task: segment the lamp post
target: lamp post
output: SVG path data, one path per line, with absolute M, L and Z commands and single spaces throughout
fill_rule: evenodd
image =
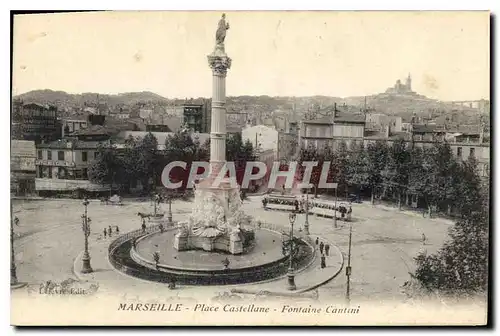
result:
M 11 217 L 10 230 L 11 256 L 11 264 L 10 268 L 11 272 L 11 287 L 15 287 L 19 284 L 18 281 L 17 277 L 15 261 L 14 242 L 14 227 L 13 229 L 15 219 L 13 217 L 13 209 L 12 200 L 10 206 Z
M 334 212 L 334 227 L 337 228 L 337 195 L 338 185 L 336 185 L 335 188 L 335 195 Z
M 288 274 L 288 290 L 296 290 L 295 279 L 294 281 L 293 256 L 293 229 L 294 223 L 296 219 L 296 214 L 292 212 L 289 216 L 289 221 L 291 225 L 290 236 L 290 245 L 289 249 L 290 253 L 289 265 Z
M 157 203 L 159 198 L 158 194 L 154 194 L 153 196 L 154 208 L 154 217 L 156 217 L 157 211 Z
M 167 219 L 170 226 L 173 222 L 172 217 L 172 198 L 170 195 L 168 198 L 169 205 Z
M 87 215 L 87 209 L 89 202 L 86 196 L 82 204 L 84 205 L 85 211 L 84 209 L 84 214 L 82 215 L 83 223 L 82 227 L 84 235 L 84 253 L 82 259 L 82 266 L 81 273 L 85 274 L 93 272 L 90 262 L 90 257 L 88 249 L 88 238 L 90 234 L 90 229 L 89 225 L 90 219 Z
M 310 234 L 309 229 L 309 189 L 307 189 L 306 192 L 306 198 L 305 211 L 305 215 L 304 232 L 307 236 L 308 235 Z
M 349 306 L 350 303 L 350 281 L 351 271 L 352 271 L 350 263 L 351 259 L 351 251 L 352 231 L 352 225 L 351 223 L 350 228 L 348 248 L 348 264 L 346 268 L 346 276 L 347 280 L 346 289 L 346 301 Z

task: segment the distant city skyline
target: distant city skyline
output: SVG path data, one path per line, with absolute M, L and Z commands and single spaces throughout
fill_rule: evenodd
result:
M 227 12 L 227 19 L 231 25 L 226 37 L 226 51 L 234 61 L 227 78 L 227 96 L 328 96 L 337 97 L 368 96 L 384 92 L 399 79 L 403 83 L 410 72 L 412 76 L 412 89 L 422 95 L 443 101 L 489 99 L 490 66 L 489 61 L 489 12 Z M 16 16 L 14 20 L 13 71 L 13 94 L 17 95 L 34 90 L 48 89 L 76 94 L 90 92 L 104 94 L 149 91 L 167 98 L 211 97 L 211 71 L 208 66 L 206 56 L 213 50 L 215 30 L 221 12 L 102 12 L 96 13 L 48 14 Z

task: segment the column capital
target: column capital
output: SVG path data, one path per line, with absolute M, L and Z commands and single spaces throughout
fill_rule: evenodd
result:
M 209 65 L 212 70 L 214 75 L 219 76 L 224 76 L 227 74 L 227 70 L 230 69 L 231 65 L 231 58 L 226 55 L 224 51 L 220 49 L 216 49 L 213 53 L 207 56 L 208 61 Z

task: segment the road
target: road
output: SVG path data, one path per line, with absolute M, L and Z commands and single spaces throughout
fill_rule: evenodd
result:
M 351 280 L 352 299 L 372 300 L 387 299 L 403 300 L 403 295 L 399 288 L 408 278 L 408 272 L 414 268 L 413 259 L 419 251 L 427 250 L 430 254 L 439 248 L 447 237 L 447 230 L 453 224 L 449 221 L 437 218 L 429 219 L 410 212 L 400 212 L 395 209 L 367 204 L 354 204 L 353 209 L 353 231 L 351 264 L 353 269 Z M 20 220 L 20 225 L 15 227 L 16 235 L 15 246 L 18 275 L 19 280 L 35 285 L 47 280 L 61 281 L 75 276 L 72 271 L 74 259 L 83 249 L 83 234 L 81 228 L 81 217 L 84 207 L 79 200 L 46 200 L 42 201 L 14 201 L 14 213 Z M 102 231 L 110 225 L 114 228 L 118 224 L 121 234 L 141 227 L 137 212 L 152 212 L 151 202 L 128 202 L 123 206 L 101 205 L 99 201 L 91 201 L 88 209 L 92 230 L 90 245 L 97 240 L 103 242 Z M 333 220 L 310 216 L 310 230 L 312 235 L 317 235 L 335 243 L 346 256 L 349 230 L 348 223 L 338 222 L 339 228 L 333 228 Z M 250 197 L 243 205 L 246 212 L 261 220 L 286 228 L 288 227 L 288 213 L 277 211 L 263 211 L 259 197 Z M 318 289 L 321 298 L 342 299 L 345 294 L 345 274 Z M 174 220 L 184 220 L 189 213 L 192 205 L 182 201 L 175 201 L 172 206 Z M 299 215 L 295 225 L 303 226 L 304 215 Z M 426 246 L 422 244 L 422 232 L 427 238 Z M 105 239 L 110 242 L 114 237 Z M 164 212 L 168 208 L 162 205 Z

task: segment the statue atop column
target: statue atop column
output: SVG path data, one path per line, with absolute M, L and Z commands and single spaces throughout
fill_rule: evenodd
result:
M 218 27 L 216 33 L 216 41 L 215 48 L 212 54 L 208 55 L 208 62 L 214 73 L 221 76 L 225 76 L 228 70 L 231 66 L 231 60 L 225 52 L 225 48 L 224 44 L 226 33 L 229 28 L 229 24 L 225 21 L 225 14 L 222 14 L 222 16 L 218 23 Z
M 216 33 L 216 45 L 219 46 L 224 46 L 224 42 L 226 35 L 227 30 L 230 28 L 229 23 L 226 23 L 225 16 L 225 14 L 222 14 L 222 16 L 218 24 L 218 27 Z

